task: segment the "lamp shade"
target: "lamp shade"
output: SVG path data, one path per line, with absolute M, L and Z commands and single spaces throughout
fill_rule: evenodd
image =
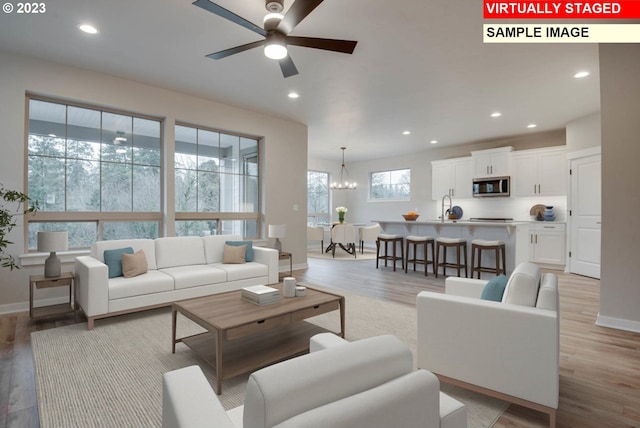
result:
M 284 224 L 280 225 L 269 225 L 269 228 L 268 233 L 270 238 L 284 238 L 286 235 L 286 226 L 287 225 Z
M 60 277 L 61 272 L 61 265 L 60 260 L 55 253 L 59 251 L 64 251 L 68 249 L 68 235 L 67 231 L 46 231 L 44 232 L 38 232 L 38 251 L 43 252 L 49 252 L 50 256 L 45 261 L 45 265 L 44 276 L 50 278 Z
M 46 231 L 44 232 L 38 232 L 37 243 L 37 250 L 40 252 L 53 252 L 64 251 L 68 249 L 68 231 Z

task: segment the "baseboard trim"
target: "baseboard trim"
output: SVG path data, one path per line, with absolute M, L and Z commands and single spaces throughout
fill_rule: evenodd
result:
M 23 302 L 1 305 L 0 306 L 0 314 L 7 314 L 21 312 L 29 312 L 29 302 Z M 33 307 L 54 305 L 60 304 L 69 303 L 69 296 L 60 297 L 36 300 Z
M 612 317 L 604 316 L 598 313 L 596 321 L 596 325 L 603 327 L 610 328 L 638 333 L 640 333 L 640 322 Z

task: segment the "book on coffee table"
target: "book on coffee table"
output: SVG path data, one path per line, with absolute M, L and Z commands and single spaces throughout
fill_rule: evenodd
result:
M 242 299 L 258 305 L 263 305 L 278 302 L 280 299 L 280 293 L 277 289 L 263 285 L 256 285 L 258 286 L 243 287 L 241 294 Z

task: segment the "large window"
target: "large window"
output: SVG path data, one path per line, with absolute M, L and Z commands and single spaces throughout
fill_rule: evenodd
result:
M 397 170 L 384 171 L 376 172 L 371 172 L 370 177 L 369 196 L 370 200 L 403 200 L 410 199 L 410 192 L 411 176 L 410 169 L 401 169 Z
M 257 138 L 231 134 L 227 132 L 184 125 L 175 125 L 175 191 L 176 235 L 240 234 L 246 238 L 258 238 L 260 229 L 259 184 L 259 142 Z
M 330 221 L 330 216 L 329 209 L 330 205 L 329 190 L 329 174 L 325 172 L 313 171 L 308 171 L 308 193 L 308 225 L 313 226 L 328 224 Z
M 36 217 L 28 221 L 28 248 L 37 248 L 37 232 L 43 230 L 69 230 L 69 248 L 87 247 L 98 239 L 141 238 L 158 238 L 161 219 L 161 177 L 161 121 L 156 119 L 39 99 L 29 97 L 28 164 L 28 193 L 31 198 L 37 200 L 40 208 Z

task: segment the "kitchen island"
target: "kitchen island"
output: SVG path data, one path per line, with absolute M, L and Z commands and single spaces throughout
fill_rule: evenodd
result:
M 530 222 L 504 221 L 444 220 L 444 222 L 437 220 L 413 221 L 371 220 L 380 224 L 385 234 L 397 234 L 406 237 L 410 235 L 431 236 L 435 239 L 440 237 L 463 238 L 467 240 L 468 262 L 469 277 L 471 273 L 471 243 L 472 239 L 499 240 L 505 242 L 506 252 L 506 264 L 507 276 L 511 273 L 516 265 L 529 259 L 529 228 Z M 483 252 L 482 259 L 484 266 L 495 266 L 495 256 L 493 252 Z M 492 278 L 491 274 L 483 273 L 482 278 Z

